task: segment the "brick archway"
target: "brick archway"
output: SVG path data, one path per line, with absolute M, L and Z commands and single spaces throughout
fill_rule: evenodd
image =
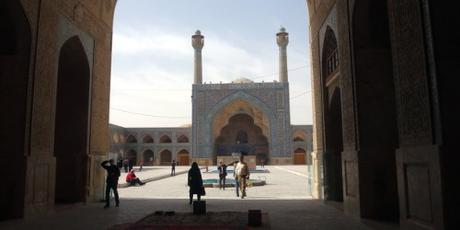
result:
M 166 135 L 162 135 L 160 138 L 159 142 L 162 143 L 172 143 L 172 141 L 170 137 L 171 136 Z
M 148 149 L 143 152 L 143 161 L 145 166 L 153 166 L 154 164 L 154 152 L 152 150 Z
M 145 135 L 143 139 L 143 143 L 154 143 L 154 139 L 149 135 Z
M 2 119 L 0 119 L 0 143 L 2 147 L 0 154 L 4 163 L 0 170 L 1 175 L 10 175 L 14 171 L 14 176 L 6 176 L 0 189 L 1 198 L 0 199 L 0 221 L 8 219 L 23 217 L 25 202 L 24 201 L 26 186 L 26 157 L 30 148 L 27 142 L 28 134 L 26 127 L 30 122 L 27 117 L 28 103 L 28 88 L 30 79 L 29 76 L 29 71 L 31 36 L 30 26 L 20 1 L 12 0 L 1 0 L 0 5 L 0 98 L 0 108 L 2 108 Z
M 137 164 L 137 152 L 133 149 L 132 149 L 128 151 L 126 155 L 126 156 L 128 159 L 128 160 L 133 166 Z
M 138 142 L 136 137 L 134 135 L 130 134 L 126 139 L 126 143 L 134 144 Z
M 294 151 L 294 155 L 293 159 L 294 159 L 293 163 L 296 165 L 303 165 L 307 163 L 307 155 L 306 151 L 302 148 L 298 148 Z
M 324 97 L 323 101 L 324 115 L 325 139 L 324 170 L 324 194 L 326 200 L 342 202 L 343 201 L 342 178 L 342 159 L 341 154 L 343 150 L 342 123 L 342 118 L 341 91 L 339 77 L 340 79 L 340 65 L 338 57 L 338 48 L 337 39 L 332 29 L 328 26 L 326 29 L 323 49 L 322 54 L 322 70 L 323 92 Z
M 189 165 L 190 163 L 190 155 L 189 151 L 188 151 L 184 149 L 180 150 L 177 154 L 177 158 L 176 162 L 178 162 L 178 165 Z
M 172 152 L 168 150 L 162 150 L 159 155 L 160 157 L 160 165 L 171 165 L 172 161 Z
M 228 124 L 221 129 L 219 135 L 215 140 L 215 152 L 217 156 L 229 156 L 233 153 L 245 152 L 249 155 L 256 155 L 256 162 L 261 162 L 262 159 L 265 160 L 269 158 L 269 149 L 267 137 L 264 134 L 259 126 L 254 123 L 254 119 L 247 114 L 237 114 L 229 118 Z
M 61 48 L 59 59 L 58 77 L 56 107 L 54 155 L 56 156 L 56 170 L 55 203 L 71 203 L 80 202 L 85 200 L 86 175 L 87 171 L 88 138 L 88 134 L 90 82 L 90 71 L 86 53 L 78 36 L 74 36 L 66 41 Z

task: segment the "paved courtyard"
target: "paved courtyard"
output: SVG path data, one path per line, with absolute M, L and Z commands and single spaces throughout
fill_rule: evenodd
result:
M 256 179 L 265 180 L 267 184 L 263 186 L 255 186 L 247 188 L 247 199 L 307 199 L 311 198 L 310 187 L 308 184 L 307 166 L 266 166 L 265 168 L 269 170 L 269 173 L 251 173 L 250 179 Z M 186 172 L 189 168 L 179 167 L 175 169 L 178 175 L 150 182 L 143 186 L 123 188 L 119 189 L 120 197 L 127 198 L 136 198 L 149 199 L 154 198 L 177 199 L 188 199 L 187 173 L 179 174 L 181 172 Z M 227 188 L 223 191 L 218 188 L 206 188 L 206 199 L 238 199 L 235 194 L 235 188 Z M 145 170 L 136 173 L 141 180 L 158 176 L 162 173 L 167 175 L 170 171 L 170 167 L 163 167 L 150 170 Z M 218 173 L 204 172 L 202 174 L 203 179 L 218 178 Z M 234 178 L 230 173 L 227 178 Z M 213 167 L 208 168 L 211 171 Z
M 246 212 L 250 209 L 259 209 L 268 214 L 269 229 L 350 229 L 363 230 L 371 228 L 351 218 L 344 216 L 340 211 L 317 200 L 311 199 L 307 181 L 307 168 L 303 166 L 265 166 L 271 173 L 252 173 L 251 178 L 266 180 L 268 185 L 248 188 L 248 197 L 244 199 L 236 198 L 234 188 L 228 188 L 224 191 L 217 188 L 207 188 L 204 199 L 208 202 L 206 208 L 208 212 L 220 212 L 227 211 Z M 181 212 L 191 212 L 192 208 L 188 203 L 188 188 L 186 184 L 186 172 L 189 167 L 177 167 L 176 171 L 178 175 L 170 177 L 170 167 L 151 167 L 137 173 L 141 179 L 157 178 L 143 186 L 119 188 L 121 203 L 119 208 L 113 207 L 103 210 L 104 203 L 98 203 L 78 204 L 71 207 L 61 207 L 57 212 L 41 217 L 19 220 L 0 222 L 0 229 L 106 229 L 116 224 L 133 223 L 157 210 Z M 217 173 L 203 173 L 203 178 L 217 178 Z

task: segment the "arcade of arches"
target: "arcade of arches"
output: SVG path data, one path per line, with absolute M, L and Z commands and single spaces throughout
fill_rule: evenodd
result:
M 191 129 L 188 127 L 152 128 L 125 128 L 117 125 L 109 124 L 110 142 L 109 157 L 116 159 L 132 159 L 132 164 L 136 166 L 142 163 L 146 166 L 170 165 L 172 160 L 174 160 L 180 165 L 189 165 L 192 157 L 191 154 Z M 167 154 L 163 156 L 161 152 L 168 150 L 172 155 Z
M 399 222 L 401 229 L 454 229 L 458 228 L 459 196 L 457 165 L 460 159 L 456 146 L 456 131 L 459 124 L 457 105 L 460 91 L 454 81 L 460 74 L 459 63 L 460 20 L 457 8 L 443 1 L 423 0 L 328 0 L 307 0 L 310 19 L 312 82 L 314 111 L 313 142 L 313 197 L 337 203 L 346 214 L 361 218 Z M 105 172 L 98 165 L 109 153 L 108 121 L 112 23 L 116 0 L 54 0 L 44 1 L 22 0 L 1 0 L 0 5 L 0 106 L 8 110 L 0 120 L 1 162 L 15 162 L 0 167 L 3 176 L 15 171 L 15 178 L 5 177 L 3 183 L 9 186 L 0 186 L 0 220 L 38 215 L 54 209 L 55 203 L 93 202 L 102 199 Z M 171 153 L 155 151 L 154 157 L 159 155 L 162 163 L 168 161 Z M 71 184 L 63 181 L 63 177 L 72 179 L 73 192 L 65 192 L 62 188 Z M 236 135 L 250 142 L 252 133 Z M 136 140 L 127 141 L 133 145 L 144 140 L 138 135 Z M 254 118 L 259 129 L 253 128 L 269 137 Z M 142 149 L 133 149 L 132 156 L 142 153 Z M 159 136 L 154 136 L 155 143 L 160 142 Z

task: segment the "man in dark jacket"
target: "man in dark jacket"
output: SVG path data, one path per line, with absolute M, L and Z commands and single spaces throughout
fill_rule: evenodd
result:
M 117 190 L 118 182 L 118 180 L 120 176 L 120 172 L 119 168 L 115 165 L 114 166 L 114 161 L 115 160 L 111 159 L 108 161 L 103 161 L 101 164 L 102 167 L 107 170 L 106 189 L 105 193 L 106 201 L 106 205 L 103 207 L 107 209 L 110 205 L 110 189 L 112 189 L 114 193 L 115 197 L 116 207 L 120 206 L 119 205 L 119 198 Z M 107 163 L 109 163 L 109 166 L 107 166 Z
M 171 176 L 175 176 L 175 168 L 176 164 L 175 160 L 173 160 L 171 166 Z

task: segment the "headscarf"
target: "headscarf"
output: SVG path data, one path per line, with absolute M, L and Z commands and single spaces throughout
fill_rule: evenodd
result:
M 193 162 L 189 171 L 189 175 L 201 175 L 200 169 L 199 168 L 197 162 Z

